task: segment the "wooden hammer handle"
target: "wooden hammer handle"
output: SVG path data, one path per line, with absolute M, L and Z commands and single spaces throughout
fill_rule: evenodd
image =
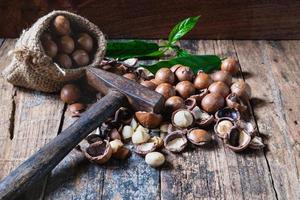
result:
M 94 130 L 109 117 L 126 101 L 126 96 L 116 91 L 111 91 L 103 98 L 90 107 L 87 111 L 82 114 L 82 116 L 69 127 L 63 131 L 56 137 L 28 159 L 13 171 L 4 179 L 0 183 L 0 200 L 8 199 L 10 200 L 15 198 L 28 188 L 50 172 L 75 146 L 91 132 Z

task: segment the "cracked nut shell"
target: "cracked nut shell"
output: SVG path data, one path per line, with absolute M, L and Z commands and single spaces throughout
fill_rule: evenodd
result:
M 187 140 L 185 135 L 180 132 L 182 131 L 175 131 L 175 132 L 168 134 L 164 139 L 164 145 L 166 149 L 172 152 L 180 152 L 184 150 L 184 149 L 187 145 Z
M 106 162 L 111 158 L 112 154 L 112 149 L 109 142 L 106 140 L 102 141 L 98 141 L 91 144 L 90 145 L 84 152 L 84 153 L 86 157 L 89 161 L 99 163 L 97 164 L 102 164 Z
M 129 157 L 131 153 L 129 149 L 125 147 L 121 147 L 116 151 L 118 152 L 116 152 L 112 155 L 114 159 L 115 158 L 119 160 L 123 160 Z
M 243 112 L 247 110 L 247 106 L 244 103 L 237 95 L 238 94 L 232 93 L 230 94 L 226 97 L 226 103 L 228 107 L 236 109 L 240 111 L 241 112 Z
M 251 87 L 245 82 L 246 81 L 240 80 L 236 82 L 231 85 L 231 92 L 234 93 L 243 100 L 246 101 L 248 101 L 251 97 Z
M 135 116 L 139 123 L 143 126 L 147 128 L 155 128 L 159 126 L 161 124 L 162 120 L 162 115 L 149 112 L 141 111 L 139 111 L 135 113 Z
M 235 122 L 230 118 L 225 117 L 223 118 L 218 119 L 214 127 L 214 130 L 218 137 L 222 138 L 226 138 L 229 133 L 230 133 L 231 129 L 235 128 L 236 126 Z
M 214 118 L 213 115 L 211 115 L 206 112 L 202 110 L 197 106 L 195 107 L 194 107 L 192 111 L 191 111 L 195 119 L 195 124 L 196 124 L 200 127 L 206 127 L 213 123 L 214 122 Z
M 206 144 L 210 142 L 211 142 L 212 138 L 211 134 L 205 130 L 196 128 L 188 131 L 187 136 L 188 140 L 192 143 L 198 146 L 201 146 Z
M 224 108 L 220 110 L 219 110 L 215 113 L 215 117 L 217 120 L 221 118 L 227 117 L 232 119 L 232 120 L 236 121 L 240 120 L 240 115 L 239 111 L 233 108 L 225 107 L 227 108 Z
M 135 149 L 135 152 L 141 155 L 145 155 L 150 152 L 152 152 L 159 148 L 163 145 L 163 141 L 160 137 L 156 136 L 152 137 L 148 142 L 141 144 L 137 145 Z
M 239 152 L 247 148 L 249 145 L 251 141 L 251 137 L 245 130 L 237 128 L 232 128 L 228 135 L 227 136 L 224 141 L 227 147 L 228 147 L 232 150 L 236 152 Z
M 172 119 L 172 123 L 175 127 L 180 128 L 187 128 L 193 125 L 194 121 L 194 117 L 190 110 L 186 109 L 180 109 L 173 112 L 171 119 Z

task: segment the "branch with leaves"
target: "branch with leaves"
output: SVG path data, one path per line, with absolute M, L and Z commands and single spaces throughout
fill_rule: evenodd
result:
M 176 64 L 179 64 L 191 67 L 195 73 L 199 70 L 206 72 L 210 72 L 216 70 L 220 68 L 221 60 L 218 56 L 214 55 L 193 55 L 188 52 L 177 45 L 177 42 L 185 35 L 193 29 L 199 20 L 200 16 L 188 18 L 178 23 L 172 30 L 169 34 L 168 39 L 166 43 L 160 46 L 156 43 L 152 42 L 148 42 L 140 40 L 134 40 L 123 42 L 118 42 L 112 41 L 108 42 L 107 46 L 107 50 L 106 57 L 122 60 L 130 58 L 149 59 L 155 59 L 162 58 L 166 56 L 166 52 L 170 51 L 174 51 L 177 55 L 175 57 L 160 61 L 152 65 L 143 65 L 143 67 L 147 68 L 150 72 L 154 73 L 162 67 L 171 67 Z

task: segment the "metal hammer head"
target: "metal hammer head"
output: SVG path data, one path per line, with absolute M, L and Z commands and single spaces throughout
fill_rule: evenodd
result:
M 139 110 L 151 112 L 159 113 L 163 107 L 164 99 L 162 95 L 143 86 L 133 81 L 112 73 L 100 69 L 94 68 L 88 68 L 86 74 L 88 83 L 97 90 L 106 95 L 109 91 L 114 90 L 118 91 L 127 96 L 128 101 L 134 110 Z

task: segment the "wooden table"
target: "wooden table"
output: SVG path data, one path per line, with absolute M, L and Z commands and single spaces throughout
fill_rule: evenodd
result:
M 243 78 L 251 85 L 253 93 L 252 104 L 254 113 L 252 122 L 257 124 L 260 134 L 264 136 L 267 148 L 260 151 L 249 151 L 237 154 L 224 147 L 221 141 L 216 140 L 210 148 L 196 148 L 178 155 L 171 154 L 167 156 L 168 163 L 160 170 L 154 169 L 146 165 L 143 159 L 135 154 L 127 160 L 122 162 L 111 162 L 104 166 L 89 164 L 77 150 L 73 150 L 59 165 L 53 172 L 34 188 L 23 195 L 20 199 L 171 199 L 284 199 L 295 200 L 300 199 L 300 185 L 299 181 L 300 167 L 300 94 L 299 90 L 300 82 L 300 41 L 257 41 L 207 40 L 205 41 L 182 41 L 181 45 L 194 53 L 207 54 L 217 54 L 223 57 L 232 56 L 238 58 L 242 68 L 242 72 L 236 79 Z M 66 106 L 59 99 L 57 95 L 42 93 L 14 87 L 0 77 L 0 109 L 1 113 L 0 122 L 0 180 L 18 165 L 54 137 L 63 129 L 75 120 L 66 111 Z M 0 71 L 11 61 L 8 53 L 13 47 L 16 40 L 12 39 L 0 40 Z

